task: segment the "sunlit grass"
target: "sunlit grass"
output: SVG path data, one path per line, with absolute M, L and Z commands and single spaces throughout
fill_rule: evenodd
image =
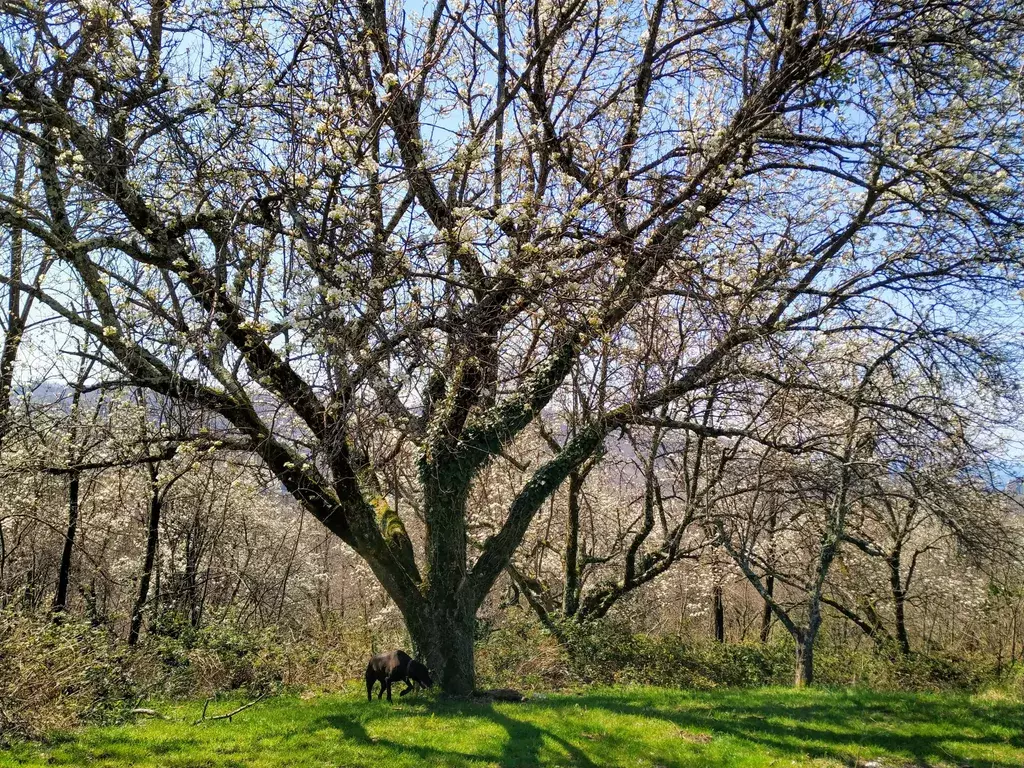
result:
M 884 766 L 967 766 L 1007 768 L 1024 766 L 1024 705 L 991 697 L 781 689 L 733 690 L 704 693 L 636 687 L 586 690 L 579 693 L 552 695 L 521 704 L 450 701 L 427 697 L 368 703 L 358 693 L 307 698 L 284 696 L 263 702 L 232 720 L 191 725 L 202 709 L 201 703 L 162 708 L 170 720 L 149 720 L 133 725 L 87 729 L 0 752 L 0 766 L 145 766 L 179 768 L 373 766 L 627 766 L 643 768 L 658 766 L 857 766 L 873 760 Z M 213 705 L 210 711 L 230 711 L 231 702 Z

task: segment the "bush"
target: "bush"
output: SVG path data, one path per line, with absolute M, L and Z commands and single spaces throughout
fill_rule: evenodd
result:
M 939 651 L 928 654 L 922 653 L 914 653 L 896 658 L 892 663 L 891 675 L 894 688 L 905 690 L 928 690 L 935 691 L 958 690 L 975 691 L 998 678 L 999 672 L 990 659 L 968 655 L 954 655 Z
M 45 618 L 24 617 L 5 613 L 0 615 L 0 732 L 5 739 L 15 736 L 33 737 L 54 729 L 61 729 L 88 722 L 109 723 L 123 720 L 135 705 L 139 694 L 130 657 L 105 631 L 77 621 L 69 620 L 56 624 Z
M 780 634 L 769 642 L 720 643 L 668 635 L 658 636 L 635 632 L 627 622 L 610 619 L 584 626 L 568 625 L 560 630 L 564 641 L 560 643 L 529 614 L 516 610 L 510 611 L 499 628 L 490 632 L 478 645 L 478 672 L 482 686 L 536 689 L 582 684 L 641 684 L 698 689 L 793 684 L 795 658 L 793 643 L 787 635 Z M 884 690 L 935 691 L 976 691 L 1001 679 L 992 659 L 936 652 L 901 655 L 893 649 L 878 649 L 871 645 L 852 646 L 849 642 L 835 642 L 823 633 L 815 650 L 815 679 L 818 684 L 829 686 L 861 686 Z M 1024 697 L 1024 673 L 1016 681 Z
M 293 636 L 279 628 L 247 629 L 228 622 L 195 630 L 190 625 L 182 626 L 165 622 L 153 627 L 140 646 L 140 655 L 150 658 L 150 678 L 161 680 L 153 689 L 164 695 L 177 698 L 207 696 L 226 691 L 242 690 L 255 695 L 277 686 L 310 687 L 326 690 L 337 689 L 362 672 L 369 652 L 366 634 L 341 626 L 327 627 L 323 631 Z
M 476 663 L 479 688 L 512 688 L 520 690 L 548 690 L 563 687 L 573 682 L 566 653 L 554 637 L 548 632 L 529 614 L 517 609 L 510 609 L 505 615 L 499 627 L 489 631 L 476 645 Z
M 565 635 L 573 675 L 581 682 L 616 683 L 637 683 L 671 687 L 707 689 L 723 686 L 748 686 L 778 683 L 792 676 L 792 651 L 779 644 L 724 644 L 707 641 L 689 642 L 677 636 L 655 636 L 634 633 L 624 625 L 606 622 L 600 624 L 570 628 Z
M 158 636 L 151 645 L 167 676 L 163 692 L 173 696 L 210 695 L 218 692 L 244 689 L 258 694 L 285 680 L 287 665 L 282 644 L 272 631 L 251 632 L 228 625 L 215 625 L 180 637 Z
M 1018 662 L 1010 667 L 1006 672 L 1003 682 L 1002 692 L 1019 701 L 1024 701 L 1024 663 Z

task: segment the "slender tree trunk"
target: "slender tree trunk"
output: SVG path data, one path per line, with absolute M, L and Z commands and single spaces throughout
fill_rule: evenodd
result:
M 154 568 L 159 540 L 159 528 L 162 509 L 162 501 L 161 490 L 157 483 L 158 474 L 156 465 L 151 463 L 149 467 L 151 483 L 151 495 L 149 507 L 147 540 L 144 563 L 140 580 L 138 593 L 131 617 L 131 622 L 127 642 L 130 647 L 135 646 L 139 639 L 141 631 L 144 610 L 148 599 L 150 583 Z
M 305 517 L 305 513 L 300 511 L 298 521 L 298 526 L 295 540 L 282 577 L 276 621 L 279 625 L 282 622 L 284 611 L 286 605 L 288 585 L 301 541 Z
M 0 517 L 0 610 L 6 609 L 8 599 L 6 587 L 6 561 L 7 557 L 6 550 L 6 541 L 3 529 L 3 519 Z
M 905 610 L 906 593 L 903 587 L 901 568 L 901 555 L 900 548 L 895 548 L 886 559 L 889 570 L 891 591 L 894 604 L 896 635 L 899 649 L 905 656 L 912 652 L 906 625 Z
M 199 520 L 198 516 L 194 516 L 185 540 L 185 568 L 183 576 L 184 595 L 187 607 L 189 622 L 194 629 L 199 629 L 201 622 L 201 611 L 198 586 L 198 575 L 201 562 L 205 533 Z
M 771 603 L 774 597 L 775 577 L 773 573 L 768 573 L 765 579 L 765 597 L 762 615 L 760 634 L 761 643 L 767 643 L 769 639 L 773 614 Z M 775 552 L 775 533 L 778 516 L 778 499 L 773 493 L 768 499 L 769 508 L 768 533 L 769 540 L 768 555 L 768 564 L 770 568 L 774 568 Z
M 7 328 L 0 356 L 0 450 L 8 433 L 15 363 L 27 322 L 27 317 L 21 304 L 21 291 L 16 283 L 23 279 L 24 254 L 24 241 L 22 228 L 13 225 L 10 229 L 10 251 L 9 274 L 13 282 L 9 287 L 7 314 Z M 20 202 L 23 198 L 26 161 L 26 149 L 23 142 L 19 141 L 13 181 L 13 197 Z
M 1011 636 L 1010 641 L 1011 647 L 1010 662 L 1011 666 L 1015 664 L 1017 660 L 1016 650 L 1017 646 L 1019 614 L 1019 603 L 1014 606 L 1011 622 Z
M 716 641 L 720 643 L 725 643 L 725 621 L 724 616 L 725 612 L 723 588 L 721 584 L 716 584 L 713 590 L 714 635 Z
M 97 594 L 95 578 L 90 580 L 88 590 L 83 586 L 79 586 L 79 592 L 82 597 L 86 607 L 86 614 L 89 618 L 92 627 L 98 627 L 105 623 L 105 617 L 103 611 L 101 611 Z
M 563 601 L 563 616 L 568 618 L 575 615 L 579 607 L 579 540 L 580 496 L 583 484 L 581 474 L 578 470 L 570 473 L 568 491 L 568 516 L 565 549 L 564 588 Z
M 13 283 L 8 287 L 7 328 L 0 354 L 0 457 L 10 426 L 11 397 L 13 390 L 13 378 L 16 359 L 25 328 L 27 316 L 23 314 L 20 300 L 22 291 Z M 9 274 L 12 281 L 22 281 L 24 249 L 23 233 L 20 227 L 13 225 L 10 229 L 10 253 Z M 19 141 L 13 183 L 13 197 L 20 202 L 23 195 L 26 160 L 26 149 L 23 141 Z M 0 520 L 0 610 L 7 605 L 6 572 L 7 549 L 2 517 Z
M 770 601 L 774 596 L 774 575 L 767 575 L 765 582 L 765 587 L 768 599 L 764 600 L 760 632 L 760 643 L 767 643 L 769 639 L 770 635 L 773 614 Z
M 53 604 L 53 612 L 55 620 L 67 609 L 71 567 L 80 511 L 80 472 L 74 469 L 69 476 L 68 493 L 68 523 L 65 535 L 56 593 Z M 94 360 L 84 357 L 73 388 L 71 405 L 69 413 L 70 425 L 68 432 L 68 462 L 70 467 L 74 467 L 81 459 L 78 444 L 82 390 L 91 371 Z
M 68 523 L 66 529 L 55 597 L 53 604 L 53 611 L 55 618 L 67 610 L 71 568 L 79 515 L 80 501 L 80 476 L 78 472 L 74 472 L 70 476 L 68 487 Z

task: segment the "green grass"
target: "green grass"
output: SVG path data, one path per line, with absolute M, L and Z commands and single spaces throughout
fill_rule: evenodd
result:
M 166 708 L 170 721 L 150 720 L 127 726 L 90 728 L 0 752 L 0 766 L 147 766 L 173 768 L 393 766 L 575 766 L 592 767 L 719 766 L 733 768 L 761 766 L 857 766 L 873 760 L 885 766 L 965 766 L 1011 768 L 1024 767 L 1024 705 L 1013 701 L 966 696 L 876 693 L 863 691 L 760 689 L 702 693 L 638 687 L 590 690 L 549 696 L 523 704 L 442 701 L 421 695 L 418 700 L 368 703 L 356 693 L 303 699 L 289 695 L 259 703 L 233 720 L 190 725 L 202 709 L 199 703 Z M 212 704 L 210 713 L 230 711 L 231 703 Z

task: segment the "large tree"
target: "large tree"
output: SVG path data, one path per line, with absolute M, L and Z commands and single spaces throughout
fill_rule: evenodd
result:
M 97 356 L 116 378 L 217 414 L 226 437 L 246 443 L 307 510 L 363 557 L 401 610 L 413 639 L 447 692 L 466 693 L 474 685 L 473 628 L 476 610 L 504 569 L 545 499 L 600 451 L 606 436 L 704 388 L 750 376 L 736 360 L 785 354 L 813 334 L 904 334 L 927 323 L 948 343 L 990 353 L 967 335 L 992 298 L 1012 297 L 1020 205 L 1019 5 L 1012 2 L 793 0 L 689 2 L 469 0 L 406 8 L 380 0 L 360 2 L 31 2 L 7 0 L 0 11 L 0 148 L 11 156 L 30 146 L 25 173 L 1 171 L 0 225 L 23 239 L 24 263 L 57 258 L 41 287 L 9 273 L 2 282 L 102 343 Z M 632 329 L 655 301 L 682 345 L 681 362 L 638 381 L 620 380 L 520 488 L 493 533 L 472 543 L 467 502 L 475 479 L 604 351 L 612 370 L 643 341 Z M 421 553 L 395 510 L 386 469 L 408 444 L 418 452 L 417 504 L 425 522 Z

